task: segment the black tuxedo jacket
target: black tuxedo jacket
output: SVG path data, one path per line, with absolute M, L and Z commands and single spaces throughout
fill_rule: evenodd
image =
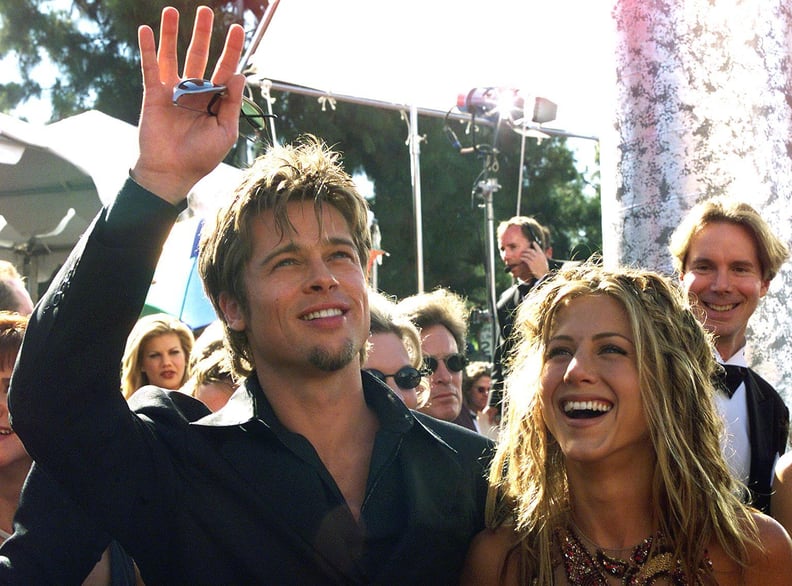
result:
M 563 266 L 563 261 L 550 258 L 549 263 L 550 272 L 542 279 L 523 283 L 515 283 L 501 294 L 497 303 L 496 310 L 499 328 L 499 337 L 494 352 L 492 374 L 492 389 L 489 399 L 489 406 L 500 408 L 503 391 L 503 384 L 509 368 L 509 361 L 516 342 L 512 334 L 517 308 L 529 292 Z
M 778 457 L 785 452 L 789 433 L 789 411 L 779 393 L 766 381 L 749 368 L 745 379 L 751 456 L 750 463 L 750 473 L 748 487 L 751 493 L 752 505 L 768 514 L 769 510 L 774 465 Z

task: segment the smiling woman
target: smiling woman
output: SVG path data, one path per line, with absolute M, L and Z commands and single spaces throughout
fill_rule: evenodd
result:
M 792 542 L 778 523 L 740 503 L 737 482 L 731 475 L 720 451 L 721 424 L 712 400 L 714 363 L 707 334 L 696 320 L 684 295 L 665 278 L 644 270 L 609 271 L 586 265 L 559 274 L 539 288 L 520 306 L 516 325 L 520 335 L 513 374 L 507 381 L 505 428 L 490 475 L 487 529 L 476 538 L 469 552 L 464 583 L 551 584 L 609 584 L 616 577 L 632 584 L 669 583 L 678 584 L 782 584 L 792 558 Z

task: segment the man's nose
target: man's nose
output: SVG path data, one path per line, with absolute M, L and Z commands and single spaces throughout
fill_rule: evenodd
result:
M 731 277 L 730 272 L 727 268 L 723 270 L 716 270 L 715 272 L 713 281 L 711 286 L 713 290 L 718 291 L 727 291 L 731 289 Z

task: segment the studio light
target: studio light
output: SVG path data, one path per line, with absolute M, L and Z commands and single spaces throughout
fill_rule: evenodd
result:
M 540 97 L 527 97 L 518 89 L 513 88 L 484 87 L 471 89 L 467 94 L 458 94 L 457 107 L 461 112 L 468 113 L 480 117 L 499 117 L 510 121 L 515 124 L 521 123 L 524 117 L 531 113 L 531 122 L 541 124 L 555 120 L 557 112 L 557 105 L 548 99 Z M 531 101 L 533 101 L 533 107 L 531 112 Z

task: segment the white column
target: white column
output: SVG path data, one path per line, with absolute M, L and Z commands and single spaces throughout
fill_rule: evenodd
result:
M 680 219 L 697 201 L 716 194 L 728 194 L 752 204 L 766 218 L 778 236 L 792 245 L 792 81 L 792 22 L 788 2 L 781 0 L 679 0 L 675 1 L 617 0 L 613 13 L 616 31 L 616 108 L 613 133 L 603 137 L 602 155 L 604 256 L 606 264 L 635 264 L 668 273 L 672 270 L 666 243 Z M 787 262 L 751 320 L 748 346 L 749 362 L 792 403 L 792 266 Z

